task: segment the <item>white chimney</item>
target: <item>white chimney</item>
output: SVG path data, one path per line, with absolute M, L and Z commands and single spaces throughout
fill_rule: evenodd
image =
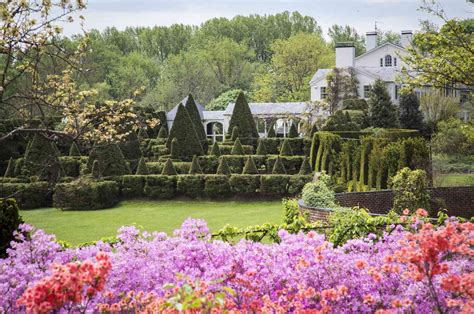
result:
M 377 41 L 378 33 L 375 31 L 371 31 L 373 32 L 367 32 L 366 35 L 365 41 L 366 51 L 369 51 L 377 47 Z
M 401 38 L 400 43 L 403 48 L 407 48 L 412 42 L 412 37 L 413 35 L 411 30 L 403 30 L 405 31 L 401 31 Z
M 352 67 L 354 66 L 355 52 L 355 47 L 353 43 L 351 42 L 345 42 L 341 43 L 336 43 L 335 49 L 336 51 L 336 68 Z

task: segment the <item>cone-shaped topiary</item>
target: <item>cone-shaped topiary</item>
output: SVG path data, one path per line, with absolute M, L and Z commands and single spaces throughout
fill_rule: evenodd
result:
M 285 139 L 282 144 L 280 151 L 280 156 L 293 156 L 293 153 L 290 145 L 288 140 L 286 139 Z
M 158 134 L 157 138 L 160 139 L 166 139 L 168 137 L 168 133 L 165 127 L 163 126 L 162 126 L 159 131 Z
M 177 173 L 173 163 L 171 159 L 169 157 L 166 161 L 161 173 L 163 175 L 177 175 Z
M 257 148 L 256 155 L 267 155 L 267 151 L 266 146 L 263 140 L 264 139 L 259 139 Z
M 69 156 L 81 156 L 80 150 L 77 144 L 75 143 L 77 142 L 72 142 L 72 143 L 69 150 Z
M 202 121 L 201 116 L 192 95 L 190 93 L 186 98 L 182 100 L 182 104 L 183 103 L 190 117 L 196 132 L 204 151 L 207 151 L 208 146 L 207 137 Z
M 121 151 L 125 159 L 129 161 L 130 167 L 132 171 L 136 171 L 136 168 L 138 164 L 139 160 L 143 155 L 141 150 L 139 138 L 136 133 L 132 131 L 126 137 L 119 145 Z
M 239 137 L 247 139 L 250 138 L 258 138 L 259 136 L 251 111 L 243 93 L 241 92 L 237 97 L 229 124 L 229 130 L 233 130 L 236 125 L 239 129 Z
M 272 174 L 286 174 L 286 171 L 283 163 L 280 157 L 277 157 L 275 161 L 275 163 L 272 170 Z
M 188 113 L 188 112 L 182 104 L 179 104 L 177 110 L 174 122 L 171 129 L 169 133 L 167 144 L 168 149 L 171 149 L 171 143 L 174 138 L 178 139 L 177 140 L 177 150 L 176 155 L 181 159 L 187 160 L 191 160 L 192 156 L 195 155 L 199 156 L 204 154 L 204 152 L 201 143 L 193 125 L 193 123 Z
M 244 151 L 243 147 L 239 138 L 238 137 L 235 141 L 231 151 L 232 156 L 233 155 L 244 155 Z
M 7 168 L 5 172 L 4 177 L 14 177 L 14 164 L 13 157 L 10 157 L 7 167 Z
M 216 156 L 219 157 L 221 156 L 221 152 L 219 146 L 217 142 L 214 142 L 214 143 L 211 149 L 210 155 Z
M 310 164 L 308 160 L 308 158 L 304 158 L 304 159 L 299 171 L 299 175 L 308 175 L 312 173 L 312 170 Z
M 239 137 L 239 130 L 238 126 L 236 126 L 232 129 L 231 140 L 234 141 Z
M 247 158 L 242 174 L 258 174 L 258 171 L 255 163 L 253 157 L 252 158 L 251 156 Z
M 100 178 L 101 174 L 100 176 L 99 162 L 98 160 L 94 160 L 92 164 L 92 167 L 91 174 L 93 178 Z
M 276 137 L 275 124 L 276 123 L 271 123 L 268 129 L 267 136 L 269 138 L 274 138 Z
M 178 151 L 179 150 L 178 145 L 178 140 L 175 138 L 173 138 L 171 142 L 171 148 L 170 150 L 171 156 L 173 159 L 177 159 L 179 158 Z
M 36 133 L 30 143 L 25 153 L 22 169 L 21 171 L 23 175 L 30 176 L 38 176 L 41 180 L 56 181 L 60 175 L 61 166 L 58 157 L 58 151 L 56 145 L 44 136 L 40 134 Z
M 295 138 L 299 137 L 299 134 L 297 130 L 296 123 L 293 122 L 290 127 L 289 133 L 288 136 L 290 138 Z
M 217 172 L 216 174 L 227 175 L 231 174 L 231 172 L 225 157 L 223 156 L 221 157 L 220 158 L 218 167 Z
M 188 173 L 191 174 L 202 174 L 202 170 L 199 163 L 197 156 L 193 156 L 192 163 Z
M 146 129 L 140 128 L 138 132 L 138 138 L 141 140 L 148 138 L 148 135 Z
M 126 175 L 131 173 L 128 165 L 118 144 L 113 143 L 111 144 L 102 144 L 94 146 L 90 152 L 87 167 L 88 171 L 92 169 L 93 163 L 96 159 L 99 162 L 100 176 L 113 176 Z
M 137 169 L 136 171 L 136 175 L 148 175 L 149 173 L 149 171 L 144 158 L 142 157 L 141 157 L 138 163 Z

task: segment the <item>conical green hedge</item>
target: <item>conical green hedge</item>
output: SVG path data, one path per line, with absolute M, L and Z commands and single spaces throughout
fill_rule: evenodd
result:
M 255 163 L 253 157 L 252 158 L 251 156 L 247 158 L 242 174 L 258 174 L 258 171 Z
M 258 138 L 259 136 L 255 123 L 254 119 L 246 99 L 242 91 L 237 97 L 229 124 L 229 130 L 233 130 L 236 125 L 239 129 L 239 137 L 247 139 Z
M 271 123 L 269 127 L 268 126 L 267 138 L 274 138 L 276 137 L 275 124 L 276 123 Z
M 245 155 L 243 147 L 239 138 L 238 137 L 235 141 L 232 149 L 231 152 L 232 155 Z
M 136 171 L 136 175 L 148 175 L 149 173 L 149 171 L 144 158 L 142 157 L 141 157 L 138 163 L 137 169 Z
M 139 160 L 143 155 L 141 150 L 139 138 L 135 132 L 131 131 L 126 137 L 123 142 L 120 142 L 119 145 L 121 151 L 125 159 L 129 161 L 130 167 L 132 171 L 136 171 L 136 168 L 138 164 Z M 139 129 L 142 130 L 144 129 Z M 145 132 L 147 131 L 142 131 Z
M 99 162 L 98 160 L 94 160 L 92 164 L 92 167 L 91 174 L 93 178 L 97 178 L 96 179 L 101 177 L 99 166 Z
M 297 123 L 293 122 L 290 127 L 290 128 L 288 136 L 290 138 L 295 138 L 299 137 L 299 134 L 297 130 L 296 124 Z
M 277 157 L 275 161 L 275 163 L 272 170 L 272 174 L 286 174 L 286 170 L 282 161 L 280 157 Z
M 217 157 L 221 156 L 221 152 L 219 146 L 217 142 L 214 142 L 214 143 L 211 149 L 210 155 L 217 156 Z
M 80 150 L 77 144 L 75 143 L 77 142 L 72 142 L 72 143 L 69 150 L 69 156 L 81 156 Z
M 10 157 L 7 167 L 6 171 L 5 172 L 4 177 L 14 177 L 14 162 L 12 157 Z
M 178 159 L 179 157 L 179 152 L 178 154 L 179 149 L 178 144 L 178 140 L 175 138 L 173 138 L 171 142 L 171 150 L 170 148 L 171 157 L 174 159 Z
M 312 170 L 310 164 L 308 160 L 308 158 L 304 158 L 304 159 L 299 171 L 299 175 L 307 175 L 312 174 Z
M 202 170 L 199 163 L 197 156 L 193 156 L 192 163 L 190 169 L 188 173 L 191 174 L 202 174 Z
M 199 140 L 204 151 L 207 151 L 208 146 L 207 137 L 202 121 L 199 111 L 195 102 L 192 95 L 190 94 L 181 102 L 185 104 L 184 105 L 190 117 L 194 127 Z
M 282 144 L 282 146 L 280 150 L 280 156 L 293 156 L 293 153 L 290 145 L 288 140 L 286 139 L 285 139 Z
M 256 155 L 267 155 L 267 151 L 266 146 L 263 140 L 264 139 L 259 139 L 257 148 Z
M 54 181 L 59 178 L 61 171 L 61 166 L 58 157 L 58 151 L 56 145 L 44 136 L 39 133 L 35 134 L 28 147 L 25 153 L 23 165 L 21 172 L 26 176 L 38 176 L 41 180 Z
M 162 175 L 177 175 L 177 173 L 173 163 L 171 159 L 169 158 L 168 158 L 162 170 Z
M 218 167 L 217 172 L 216 174 L 227 175 L 231 174 L 231 172 L 225 157 L 221 156 L 223 157 L 220 157 L 219 163 Z
M 98 162 L 101 176 L 113 176 L 126 175 L 131 173 L 129 167 L 118 144 L 113 143 L 111 144 L 100 144 L 93 147 L 89 155 L 87 169 L 92 169 L 93 163 L 96 159 Z
M 236 126 L 232 129 L 231 140 L 234 141 L 239 137 L 239 130 L 238 126 Z
M 158 134 L 157 138 L 160 139 L 166 139 L 168 137 L 168 133 L 165 127 L 163 126 L 161 126 L 159 131 Z
M 148 135 L 146 129 L 140 128 L 138 132 L 138 137 L 140 140 L 147 139 L 148 137 Z

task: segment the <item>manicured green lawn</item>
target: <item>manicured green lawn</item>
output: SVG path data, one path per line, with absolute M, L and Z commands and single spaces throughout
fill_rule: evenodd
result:
M 50 208 L 24 211 L 20 213 L 24 221 L 48 232 L 56 235 L 58 239 L 74 244 L 97 240 L 103 237 L 114 236 L 118 228 L 124 225 L 135 225 L 148 231 L 163 231 L 171 235 L 174 229 L 178 228 L 185 219 L 189 217 L 205 219 L 212 232 L 227 224 L 242 227 L 268 222 L 273 223 L 281 222 L 283 215 L 283 207 L 280 201 L 257 201 L 253 202 L 215 201 L 174 201 L 124 201 L 114 208 L 110 209 L 91 211 L 62 211 L 58 209 Z
M 465 186 L 474 185 L 474 174 L 451 173 L 447 173 L 449 174 L 440 174 L 434 177 L 434 185 L 437 187 L 446 187 L 461 186 Z

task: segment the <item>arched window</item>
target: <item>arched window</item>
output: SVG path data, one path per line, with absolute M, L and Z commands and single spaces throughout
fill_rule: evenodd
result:
M 385 67 L 391 67 L 392 65 L 392 57 L 390 55 L 386 55 L 385 58 Z

